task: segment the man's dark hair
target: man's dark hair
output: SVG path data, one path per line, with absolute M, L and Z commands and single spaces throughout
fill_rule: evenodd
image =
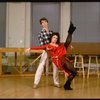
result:
M 44 20 L 48 22 L 48 19 L 44 17 L 43 16 L 40 20 L 40 24 L 43 24 L 41 22 Z

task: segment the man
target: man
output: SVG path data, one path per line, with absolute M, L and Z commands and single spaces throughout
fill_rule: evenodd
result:
M 44 17 L 40 19 L 40 24 L 42 27 L 41 33 L 40 31 L 38 37 L 40 45 L 44 45 L 49 43 L 50 41 L 49 42 L 50 36 L 51 36 L 53 32 L 49 30 L 48 25 L 48 20 Z M 34 82 L 33 88 L 38 88 L 39 86 L 40 79 L 44 68 L 44 66 L 46 62 L 47 56 L 47 52 L 44 50 L 41 56 L 40 62 L 38 67 L 36 71 Z M 59 83 L 58 74 L 58 68 L 54 65 L 56 64 L 52 63 L 53 65 L 53 74 L 54 86 L 59 87 L 60 87 Z

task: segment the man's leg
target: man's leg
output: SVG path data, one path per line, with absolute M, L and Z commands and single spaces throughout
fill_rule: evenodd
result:
M 46 72 L 45 72 L 47 76 L 49 73 L 49 58 L 47 56 L 46 63 Z
M 60 87 L 59 80 L 59 75 L 58 77 L 59 72 L 58 74 L 58 69 L 54 63 L 52 63 L 53 65 L 53 74 L 54 86 L 59 87 Z
M 47 56 L 47 52 L 45 51 L 44 50 L 41 56 L 40 62 L 35 74 L 34 83 L 34 87 L 32 88 L 37 88 L 38 83 L 39 85 L 40 80 L 44 67 L 44 66 L 46 62 Z

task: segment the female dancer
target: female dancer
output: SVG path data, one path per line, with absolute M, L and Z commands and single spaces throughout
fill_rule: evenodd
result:
M 59 33 L 55 32 L 52 34 L 50 41 L 50 43 L 42 46 L 34 46 L 31 48 L 29 48 L 25 51 L 29 51 L 30 49 L 37 50 L 43 49 L 47 50 L 47 51 L 51 57 L 53 62 L 59 69 L 63 70 L 64 73 L 67 74 L 68 78 L 68 81 L 67 79 L 64 85 L 64 89 L 67 90 L 72 90 L 71 85 L 71 83 L 73 79 L 76 75 L 77 73 L 76 69 L 75 69 L 70 61 L 67 57 L 66 55 L 67 51 L 67 49 L 70 45 L 72 39 L 72 35 L 76 28 L 77 27 L 73 27 L 75 26 L 71 23 L 68 31 L 68 35 L 66 40 L 65 43 L 60 43 L 60 38 Z

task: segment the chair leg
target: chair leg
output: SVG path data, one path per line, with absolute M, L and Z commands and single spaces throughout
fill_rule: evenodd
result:
M 90 67 L 91 57 L 89 57 L 89 63 L 88 67 L 87 78 L 89 78 L 89 73 L 90 75 L 89 71 L 90 73 Z
M 98 61 L 98 57 L 96 57 L 96 61 L 97 67 L 97 73 L 99 79 L 99 66 Z
M 82 69 L 83 78 L 85 78 L 85 72 L 84 67 L 83 56 L 81 55 L 75 55 L 74 66 L 74 68 L 77 68 Z M 78 65 L 75 64 L 82 64 L 78 66 Z M 79 60 L 79 61 L 78 62 L 78 60 Z M 79 67 L 80 66 L 82 67 Z
M 98 77 L 99 77 L 99 69 L 98 60 L 98 56 L 89 56 L 89 62 L 88 69 L 87 78 L 89 78 L 91 66 L 91 63 L 93 59 L 91 58 L 95 58 L 96 70 L 98 71 L 96 72 Z

